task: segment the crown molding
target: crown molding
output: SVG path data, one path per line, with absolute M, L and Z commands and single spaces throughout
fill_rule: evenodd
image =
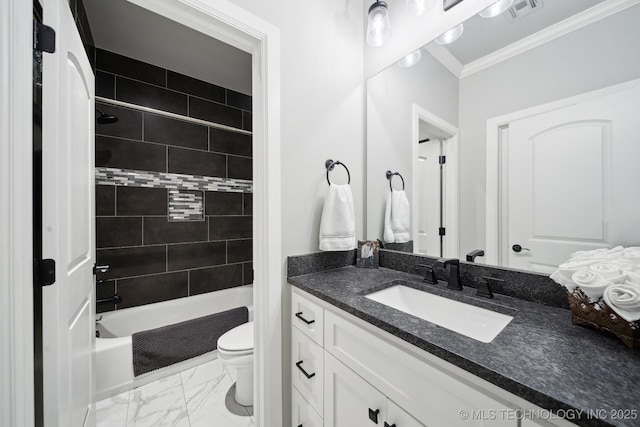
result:
M 443 46 L 433 43 L 429 43 L 424 49 L 433 56 L 437 60 L 448 70 L 460 80 L 462 74 L 463 68 L 463 64 L 459 62 L 457 58 L 447 49 Z
M 571 17 L 557 23 L 481 58 L 463 66 L 458 78 L 464 78 L 528 51 L 600 20 L 639 3 L 640 0 L 607 0 Z M 443 63 L 447 68 L 447 64 Z

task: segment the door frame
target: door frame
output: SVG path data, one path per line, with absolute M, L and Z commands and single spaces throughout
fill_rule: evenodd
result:
M 133 3 L 237 47 L 252 54 L 254 181 L 254 264 L 255 276 L 254 297 L 256 338 L 255 345 L 255 406 L 257 426 L 283 425 L 281 300 L 284 273 L 281 251 L 280 119 L 280 32 L 278 28 L 226 0 L 218 0 L 213 4 L 204 0 L 128 0 Z M 32 30 L 32 3 L 21 0 L 2 0 L 0 7 L 1 62 L 0 75 L 3 96 L 0 105 L 0 229 L 7 238 L 0 239 L 0 379 L 0 389 L 2 396 L 12 396 L 0 403 L 2 425 L 19 425 L 27 427 L 34 425 L 32 253 L 32 157 L 31 144 L 32 108 L 31 104 Z
M 412 239 L 417 243 L 418 229 L 418 188 L 416 184 L 419 180 L 418 171 L 418 146 L 420 121 L 423 121 L 451 135 L 443 145 L 443 153 L 447 158 L 444 173 L 446 185 L 443 197 L 444 218 L 446 226 L 446 233 L 443 246 L 443 253 L 445 257 L 459 257 L 459 132 L 458 128 L 415 103 L 412 106 L 412 157 L 411 161 L 412 169 L 412 196 L 411 219 Z
M 0 425 L 31 426 L 34 422 L 33 293 L 32 192 L 32 45 L 33 41 L 32 28 L 33 3 L 25 0 L 1 0 L 0 5 L 0 91 L 3 95 L 0 100 L 0 237 L 0 324 L 0 393 L 3 397 L 0 402 Z
M 505 217 L 505 210 L 508 206 L 508 166 L 505 161 L 508 147 L 504 133 L 508 128 L 510 122 L 545 113 L 634 88 L 640 85 L 640 79 L 634 79 L 626 82 L 591 91 L 510 113 L 487 120 L 486 137 L 486 187 L 485 191 L 486 215 L 485 237 L 486 257 L 486 264 L 503 266 L 506 261 L 505 252 L 508 248 L 508 224 Z

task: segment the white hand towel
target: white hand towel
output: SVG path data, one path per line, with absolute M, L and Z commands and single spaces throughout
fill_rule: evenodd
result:
M 342 251 L 356 248 L 355 227 L 355 218 L 353 200 L 351 189 L 348 184 L 342 185 L 330 184 L 324 203 L 321 220 L 319 238 L 319 249 L 325 251 Z
M 390 191 L 387 201 L 385 212 L 384 230 L 383 237 L 386 243 L 404 243 L 410 241 L 410 209 L 408 200 L 404 191 L 394 191 Z
M 603 296 L 604 301 L 622 318 L 629 322 L 640 320 L 640 286 L 629 284 L 617 285 L 612 285 L 605 290 Z
M 601 298 L 605 289 L 609 286 L 613 285 L 613 282 L 604 278 L 598 274 L 588 270 L 583 270 L 573 273 L 572 278 L 573 282 L 590 298 L 595 301 Z

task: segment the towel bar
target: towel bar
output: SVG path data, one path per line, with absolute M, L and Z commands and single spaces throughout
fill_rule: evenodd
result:
M 350 174 L 348 169 L 345 164 L 337 160 L 335 161 L 329 159 L 325 162 L 325 166 L 327 170 L 326 174 L 326 178 L 329 185 L 331 185 L 331 183 L 329 179 L 329 172 L 333 170 L 336 164 L 337 165 L 342 165 L 345 169 L 347 173 L 348 177 L 348 184 L 350 184 Z
M 392 184 L 392 179 L 394 175 L 395 175 L 399 176 L 402 182 L 402 188 L 403 192 L 405 188 L 405 183 L 403 178 L 401 174 L 398 172 L 391 172 L 390 170 L 386 172 L 386 177 L 389 181 L 390 190 L 393 191 Z

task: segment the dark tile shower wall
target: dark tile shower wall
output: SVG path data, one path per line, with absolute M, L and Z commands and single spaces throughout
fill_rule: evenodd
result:
M 116 293 L 124 299 L 120 305 L 102 304 L 97 306 L 98 313 L 188 296 L 252 283 L 252 193 L 202 191 L 203 220 L 171 221 L 168 213 L 169 189 L 110 185 L 96 185 L 96 234 L 98 263 L 110 265 L 109 272 L 98 275 L 97 298 L 109 298 Z M 96 167 L 102 167 L 252 180 L 251 136 L 132 109 L 96 102 L 98 108 L 119 118 L 117 123 L 106 125 L 96 124 Z M 242 116 L 246 113 L 250 116 L 251 97 L 128 58 L 98 49 L 96 55 L 96 95 L 243 128 Z M 190 109 L 190 105 L 198 105 L 197 113 Z M 251 128 L 249 119 L 244 128 Z
M 245 130 L 251 130 L 252 110 L 252 97 L 162 68 L 97 48 L 95 53 L 96 73 L 96 96 L 108 98 L 200 119 Z M 179 133 L 178 129 L 173 133 Z

